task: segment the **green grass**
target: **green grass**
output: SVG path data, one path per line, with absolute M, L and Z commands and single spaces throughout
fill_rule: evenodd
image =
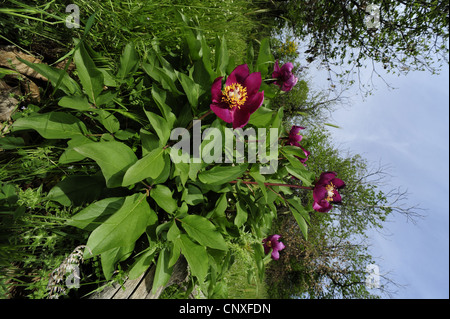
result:
M 237 259 L 229 271 L 228 275 L 226 275 L 225 280 L 227 282 L 228 290 L 228 297 L 231 299 L 267 299 L 267 288 L 264 281 L 260 281 L 255 277 L 256 271 L 256 266 L 243 260 Z
M 234 262 L 227 273 L 224 277 L 224 281 L 226 282 L 228 290 L 228 297 L 231 299 L 263 299 L 267 298 L 266 286 L 264 280 L 260 280 L 258 277 L 258 272 L 251 244 L 255 242 L 249 233 L 241 233 L 240 242 L 236 244 L 232 244 L 230 249 L 233 251 L 235 257 Z
M 87 38 L 87 42 L 93 49 L 114 60 L 119 56 L 126 43 L 133 42 L 137 47 L 140 54 L 144 56 L 154 40 L 158 41 L 164 53 L 178 54 L 183 50 L 182 45 L 183 37 L 181 31 L 182 23 L 179 13 L 195 20 L 211 46 L 213 46 L 216 37 L 225 37 L 231 57 L 235 58 L 237 63 L 244 55 L 249 41 L 257 40 L 270 33 L 268 28 L 262 22 L 266 9 L 258 7 L 270 1 L 226 0 L 217 1 L 209 0 L 125 0 L 109 0 L 105 1 L 85 0 L 70 0 L 45 2 L 41 0 L 27 1 L 26 5 L 17 0 L 7 0 L 0 10 L 0 25 L 3 29 L 0 34 L 0 41 L 6 44 L 14 44 L 27 51 L 40 51 L 43 56 L 47 55 L 60 56 L 67 52 L 57 51 L 58 47 L 69 49 L 72 45 L 71 37 L 81 37 L 86 20 L 95 12 L 96 20 Z M 65 12 L 66 6 L 72 3 L 78 5 L 80 11 L 81 29 L 65 27 L 65 18 L 70 14 Z
M 95 13 L 98 21 L 93 27 L 92 34 L 92 42 L 101 46 L 104 52 L 120 52 L 127 42 L 133 42 L 143 54 L 155 38 L 159 41 L 164 51 L 178 53 L 181 49 L 182 35 L 180 31 L 183 24 L 179 17 L 179 13 L 198 21 L 198 27 L 204 34 L 209 44 L 213 47 L 216 37 L 225 36 L 232 57 L 239 58 L 244 55 L 249 40 L 255 38 L 255 31 L 262 29 L 257 17 L 258 11 L 257 4 L 251 1 L 243 0 L 224 0 L 220 1 L 206 0 L 192 0 L 188 1 L 172 0 L 155 0 L 151 1 L 135 0 L 122 1 L 112 0 L 101 2 L 89 0 L 73 1 L 88 15 Z

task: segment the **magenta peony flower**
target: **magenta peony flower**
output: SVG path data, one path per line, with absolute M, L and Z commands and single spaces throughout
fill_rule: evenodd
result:
M 310 152 L 305 149 L 301 146 L 299 146 L 303 151 L 305 155 L 305 158 L 297 157 L 301 163 L 305 166 L 307 166 L 305 162 L 307 161 L 310 154 Z
M 300 130 L 302 130 L 306 128 L 304 127 L 294 125 L 290 130 L 288 140 L 286 144 L 289 145 L 300 147 L 300 145 L 299 143 L 302 139 L 302 135 L 300 135 Z
M 272 251 L 271 258 L 275 260 L 279 260 L 279 251 L 284 250 L 285 246 L 282 242 L 278 242 L 281 237 L 280 235 L 275 234 L 269 236 L 261 241 L 263 242 L 264 250 L 265 254 L 268 254 L 272 248 Z
M 288 142 L 287 140 L 286 145 L 290 145 L 298 147 L 302 149 L 305 155 L 305 158 L 301 158 L 296 156 L 300 161 L 302 163 L 306 166 L 305 162 L 307 161 L 310 154 L 310 152 L 305 149 L 300 145 L 300 141 L 302 140 L 302 135 L 300 135 L 300 130 L 306 129 L 304 127 L 293 125 L 289 133 Z
M 295 84 L 297 83 L 298 79 L 292 72 L 293 66 L 293 64 L 289 62 L 285 64 L 280 68 L 277 60 L 275 63 L 274 70 L 272 74 L 272 78 L 276 78 L 277 80 L 273 83 L 280 87 L 282 91 L 290 91 Z
M 258 92 L 262 81 L 260 72 L 256 72 L 249 74 L 249 70 L 247 64 L 243 64 L 236 67 L 227 78 L 225 83 L 225 87 L 222 91 L 222 77 L 216 78 L 211 87 L 212 101 L 210 108 L 218 117 L 228 123 L 232 123 L 233 129 L 244 127 L 248 122 L 251 114 L 255 112 L 262 104 L 264 99 L 264 92 Z
M 340 203 L 342 199 L 340 195 L 337 190 L 345 187 L 345 183 L 340 179 L 336 177 L 338 173 L 332 172 L 326 172 L 322 173 L 313 190 L 313 198 L 314 200 L 313 209 L 319 212 L 327 212 L 332 209 L 332 205 L 329 203 Z

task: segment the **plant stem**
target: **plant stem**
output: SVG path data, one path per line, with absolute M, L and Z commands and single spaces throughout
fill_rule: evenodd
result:
M 314 190 L 312 189 L 314 188 L 305 186 L 288 184 L 278 183 L 264 183 L 265 186 L 284 186 L 292 188 L 297 188 L 301 189 Z M 242 183 L 247 184 L 253 184 L 257 185 L 259 183 L 255 182 L 247 181 L 242 181 Z M 234 180 L 236 181 L 231 181 L 228 183 L 232 183 L 235 184 L 239 181 Z
M 208 111 L 200 117 L 197 119 L 195 120 L 200 120 L 200 121 L 210 114 L 211 114 L 212 111 L 210 110 Z M 187 130 L 190 130 L 191 129 L 193 125 L 193 120 L 187 128 Z

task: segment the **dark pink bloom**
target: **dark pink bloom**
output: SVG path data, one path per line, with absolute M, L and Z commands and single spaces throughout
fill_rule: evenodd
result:
M 302 139 L 302 135 L 300 135 L 300 130 L 302 130 L 306 128 L 304 127 L 294 125 L 290 130 L 288 140 L 286 144 L 289 145 L 300 147 L 300 145 L 299 143 Z
M 262 80 L 260 72 L 255 72 L 250 74 L 247 64 L 243 64 L 236 67 L 227 78 L 224 89 L 222 91 L 222 77 L 216 78 L 212 85 L 211 91 L 212 97 L 212 103 L 210 106 L 211 110 L 221 119 L 228 123 L 232 123 L 234 129 L 244 127 L 248 122 L 251 114 L 255 112 L 262 104 L 264 99 L 264 92 L 259 92 Z
M 305 158 L 297 157 L 301 163 L 305 166 L 306 166 L 306 163 L 305 162 L 307 161 L 310 154 L 310 152 L 305 149 L 301 146 L 299 146 L 303 151 L 305 155 Z
M 306 166 L 305 162 L 307 161 L 310 154 L 310 152 L 305 149 L 300 145 L 300 141 L 302 140 L 302 135 L 300 135 L 300 130 L 306 129 L 304 127 L 293 125 L 289 133 L 288 142 L 287 140 L 286 145 L 290 145 L 298 147 L 302 149 L 305 155 L 305 158 L 296 157 L 300 160 L 301 164 L 302 163 Z
M 281 237 L 280 235 L 275 234 L 269 236 L 261 241 L 263 242 L 264 250 L 265 254 L 268 254 L 272 248 L 271 258 L 275 260 L 279 260 L 279 251 L 284 250 L 285 246 L 282 242 L 278 242 Z
M 277 79 L 274 83 L 280 87 L 282 91 L 290 91 L 295 84 L 297 83 L 298 79 L 292 72 L 293 66 L 293 64 L 289 62 L 285 64 L 280 68 L 278 62 L 277 60 L 275 63 L 274 70 L 271 77 Z
M 340 179 L 336 177 L 338 173 L 332 172 L 323 172 L 316 183 L 313 192 L 313 198 L 314 200 L 313 209 L 319 212 L 327 212 L 332 209 L 331 203 L 340 203 L 342 199 L 340 195 L 337 190 L 345 187 L 345 183 Z

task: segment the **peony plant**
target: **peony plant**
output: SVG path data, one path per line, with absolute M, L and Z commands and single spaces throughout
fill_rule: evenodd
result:
M 224 297 L 226 292 L 222 279 L 231 265 L 234 252 L 230 247 L 239 243 L 243 234 L 252 238 L 252 247 L 260 278 L 264 273 L 265 255 L 272 249 L 271 258 L 277 261 L 285 248 L 278 234 L 268 236 L 279 207 L 288 207 L 306 238 L 312 211 L 325 212 L 331 209 L 331 204 L 342 200 L 337 190 L 345 185 L 331 172 L 323 174 L 315 184 L 315 175 L 304 165 L 309 153 L 300 144 L 302 127 L 294 126 L 288 134 L 283 127 L 283 109 L 271 109 L 270 101 L 294 86 L 297 80 L 289 63 L 279 67 L 271 54 L 268 39 L 262 40 L 257 57 L 248 54 L 246 63 L 237 66 L 230 63 L 225 41 L 218 39 L 213 53 L 202 34 L 183 17 L 189 26 L 184 31 L 186 53 L 181 64 L 173 65 L 161 55 L 156 40 L 153 48 L 145 58 L 140 57 L 131 43 L 125 47 L 117 71 L 102 69 L 94 63 L 91 49 L 81 40 L 74 39 L 74 59 L 78 79 L 52 67 L 24 62 L 48 78 L 53 85 L 58 105 L 39 113 L 17 119 L 13 125 L 13 134 L 18 138 L 26 131 L 33 131 L 61 147 L 58 167 L 65 168 L 77 165 L 85 168 L 83 173 L 71 174 L 71 169 L 65 169 L 66 175 L 48 193 L 48 198 L 64 206 L 78 207 L 79 212 L 67 220 L 67 225 L 86 230 L 87 238 L 84 259 L 100 256 L 104 276 L 108 280 L 114 279 L 118 266 L 123 264 L 130 279 L 137 278 L 150 267 L 156 267 L 151 290 L 156 291 L 167 284 L 178 260 L 184 258 L 188 263 L 191 279 L 207 297 Z M 253 128 L 264 132 L 258 139 L 263 159 L 272 141 L 288 141 L 277 145 L 275 157 L 278 161 L 278 169 L 262 175 L 260 168 L 268 165 L 266 161 L 255 161 L 242 155 L 250 150 L 250 141 L 240 137 Z M 177 137 L 173 133 L 178 127 L 184 132 L 192 131 L 192 152 L 183 154 L 185 161 L 173 162 L 170 155 Z M 194 155 L 199 149 L 203 152 L 229 152 L 231 162 L 203 162 Z M 222 133 L 233 128 L 234 139 L 243 141 L 243 149 L 223 144 Z M 313 191 L 314 206 L 302 202 L 296 191 Z M 295 184 L 289 183 L 293 176 L 299 181 Z M 274 65 L 274 71 L 269 75 L 269 65 Z

